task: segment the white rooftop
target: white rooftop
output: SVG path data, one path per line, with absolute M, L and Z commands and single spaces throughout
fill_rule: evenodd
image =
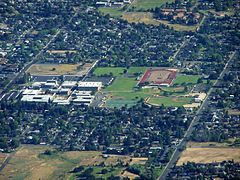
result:
M 48 103 L 50 99 L 51 101 L 53 98 L 53 96 L 49 95 L 24 95 L 21 100 L 21 101 L 32 102 L 44 102 Z
M 79 82 L 78 85 L 80 87 L 102 87 L 102 82 Z
M 42 94 L 44 93 L 40 90 L 29 89 L 25 89 L 22 94 L 25 95 L 37 95 Z
M 77 81 L 64 81 L 62 84 L 62 86 L 70 86 L 71 87 L 77 85 Z

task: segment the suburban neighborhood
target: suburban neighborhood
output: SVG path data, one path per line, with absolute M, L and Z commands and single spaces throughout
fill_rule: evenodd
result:
M 139 179 L 145 180 L 166 179 L 239 179 L 240 147 L 240 85 L 240 56 L 239 52 L 240 40 L 239 26 L 240 18 L 240 2 L 233 0 L 147 0 L 37 0 L 3 0 L 0 4 L 0 173 L 0 179 Z

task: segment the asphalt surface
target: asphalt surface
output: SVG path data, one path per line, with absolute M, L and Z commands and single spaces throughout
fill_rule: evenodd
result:
M 180 142 L 176 147 L 170 159 L 170 160 L 164 168 L 162 173 L 160 177 L 157 179 L 161 180 L 165 180 L 167 176 L 171 169 L 172 168 L 173 168 L 177 161 L 180 157 L 181 151 L 186 145 L 194 129 L 194 127 L 198 122 L 202 115 L 204 110 L 207 109 L 209 101 L 209 95 L 215 90 L 213 87 L 218 85 L 225 74 L 226 73 L 229 71 L 227 67 L 232 63 L 236 52 L 234 52 L 230 57 L 224 68 L 216 81 L 210 89 L 205 99 L 198 110 L 194 117 L 183 138 Z

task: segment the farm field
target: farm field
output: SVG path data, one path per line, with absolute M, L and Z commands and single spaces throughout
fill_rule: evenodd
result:
M 198 163 L 203 163 L 220 162 L 234 159 L 235 162 L 240 162 L 240 148 L 235 148 L 217 147 L 205 147 L 201 148 L 188 148 L 182 152 L 182 154 L 180 158 L 177 163 L 177 165 L 182 165 L 183 163 L 187 163 L 188 161 Z
M 120 159 L 123 163 L 136 164 L 145 164 L 147 158 L 132 158 L 129 156 L 118 156 L 116 155 L 105 158 L 102 157 L 102 153 L 98 151 L 78 151 L 58 152 L 54 152 L 50 155 L 42 154 L 47 150 L 54 150 L 50 147 L 44 146 L 24 145 L 19 148 L 16 153 L 7 165 L 0 174 L 0 179 L 37 179 L 75 179 L 73 173 L 68 173 L 76 167 L 83 166 L 86 168 L 89 167 L 94 166 L 94 172 L 97 177 L 101 177 L 101 174 L 98 172 L 105 167 L 99 167 L 98 165 L 104 162 L 106 166 L 105 168 L 109 169 L 109 173 L 104 174 L 105 177 L 109 177 L 113 174 L 118 175 L 123 172 L 124 168 L 119 167 L 112 169 L 111 168 L 112 165 L 116 165 Z
M 147 103 L 158 106 L 161 106 L 163 103 L 163 105 L 168 107 L 169 106 L 173 106 L 180 107 L 186 104 L 190 104 L 192 102 L 192 98 L 186 97 L 179 97 L 175 96 L 177 97 L 170 96 L 168 97 L 163 96 L 159 97 L 152 97 L 148 99 L 150 100 L 147 100 Z
M 136 11 L 137 10 L 149 10 L 153 8 L 159 7 L 168 2 L 169 3 L 174 2 L 174 0 L 136 0 L 129 6 L 131 6 L 130 8 L 134 7 Z
M 88 63 L 87 63 L 83 65 L 77 64 L 34 64 L 26 71 L 32 75 L 82 75 L 86 74 L 89 69 L 91 68 L 92 64 Z

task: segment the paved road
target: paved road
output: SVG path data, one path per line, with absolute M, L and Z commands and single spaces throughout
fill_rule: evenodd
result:
M 213 92 L 214 88 L 213 87 L 217 85 L 219 85 L 218 84 L 228 70 L 227 69 L 227 68 L 232 61 L 234 56 L 235 56 L 236 52 L 232 53 L 234 54 L 231 54 L 229 59 L 221 73 L 218 78 L 210 89 L 205 99 L 198 110 L 192 121 L 184 135 L 183 139 L 180 142 L 177 146 L 170 159 L 170 160 L 164 168 L 162 173 L 160 177 L 157 179 L 164 180 L 165 180 L 172 167 L 175 165 L 180 156 L 181 151 L 186 145 L 186 144 L 190 137 L 194 129 L 194 127 L 198 122 L 201 117 L 201 115 L 206 108 L 207 108 L 209 100 L 209 95 Z

